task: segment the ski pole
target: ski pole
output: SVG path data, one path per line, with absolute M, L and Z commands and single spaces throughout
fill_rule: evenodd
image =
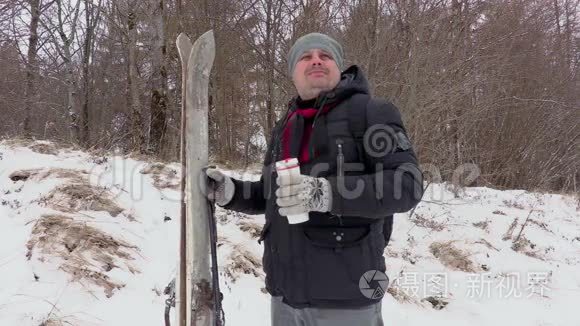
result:
M 225 326 L 225 314 L 223 310 L 222 303 L 223 296 L 219 288 L 219 281 L 217 251 L 217 226 L 215 216 L 215 187 L 211 186 L 212 196 L 207 196 L 208 202 L 208 213 L 210 233 L 210 246 L 212 265 L 211 269 L 212 277 L 212 285 L 214 308 L 214 326 Z M 216 165 L 210 165 L 204 169 L 204 173 L 207 168 L 216 168 Z M 214 183 L 214 181 L 210 178 L 209 183 Z

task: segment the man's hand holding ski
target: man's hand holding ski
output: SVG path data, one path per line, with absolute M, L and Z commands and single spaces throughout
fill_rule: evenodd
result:
M 230 177 L 227 176 L 218 170 L 212 167 L 205 168 L 205 173 L 208 178 L 207 188 L 208 192 L 208 199 L 212 200 L 220 206 L 224 206 L 230 202 L 234 195 L 235 187 L 233 182 Z

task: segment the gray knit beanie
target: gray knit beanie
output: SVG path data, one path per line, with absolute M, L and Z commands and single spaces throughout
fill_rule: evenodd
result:
M 344 53 L 341 45 L 334 39 L 324 34 L 318 33 L 310 33 L 299 38 L 293 45 L 288 54 L 288 70 L 289 76 L 292 76 L 296 64 L 303 53 L 312 49 L 321 49 L 331 54 L 339 69 L 342 73 L 343 67 Z

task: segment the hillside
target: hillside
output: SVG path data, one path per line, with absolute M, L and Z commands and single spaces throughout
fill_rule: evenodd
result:
M 0 325 L 14 326 L 41 325 L 162 325 L 166 297 L 162 291 L 175 274 L 178 254 L 179 164 L 164 164 L 114 156 L 97 156 L 74 150 L 59 148 L 48 142 L 23 143 L 3 141 L 0 145 L 0 284 Z M 391 242 L 384 254 L 391 283 L 383 302 L 384 324 L 402 326 L 429 325 L 433 326 L 472 325 L 549 326 L 580 325 L 580 314 L 571 314 L 580 300 L 580 202 L 577 197 L 521 191 L 501 191 L 481 187 L 456 190 L 445 184 L 429 185 L 423 201 L 412 214 L 400 214 L 395 217 L 395 228 Z M 262 245 L 257 244 L 257 236 L 264 222 L 264 216 L 251 216 L 217 209 L 220 269 L 227 325 L 269 325 L 269 296 L 264 289 L 264 277 L 261 267 Z M 259 178 L 255 172 L 226 171 L 229 175 L 250 179 Z

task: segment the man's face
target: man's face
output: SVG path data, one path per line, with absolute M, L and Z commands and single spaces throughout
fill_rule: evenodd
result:
M 340 71 L 336 63 L 330 54 L 320 49 L 312 49 L 302 54 L 295 66 L 292 79 L 299 95 L 303 100 L 307 100 L 315 98 L 323 91 L 327 91 L 332 89 L 337 85 L 340 80 Z

